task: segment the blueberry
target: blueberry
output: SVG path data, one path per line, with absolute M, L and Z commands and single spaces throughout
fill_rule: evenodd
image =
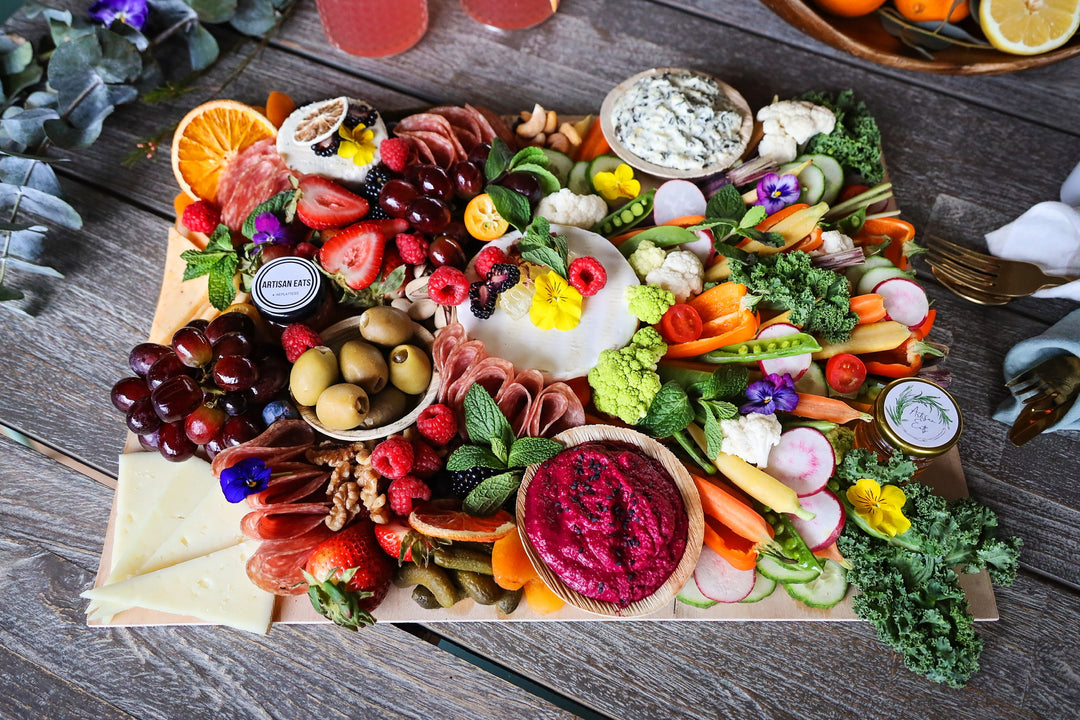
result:
M 285 400 L 274 400 L 267 404 L 262 411 L 262 418 L 267 426 L 280 419 L 299 419 L 300 415 L 296 407 L 291 401 Z

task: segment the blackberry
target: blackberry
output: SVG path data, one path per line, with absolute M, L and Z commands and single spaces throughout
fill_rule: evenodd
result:
M 365 104 L 356 103 L 350 102 L 348 112 L 343 122 L 346 128 L 352 130 L 358 125 L 362 124 L 366 127 L 372 127 L 378 118 L 378 112 L 373 108 Z
M 506 469 L 489 468 L 478 466 L 466 470 L 456 471 L 449 471 L 444 473 L 448 478 L 446 486 L 448 494 L 454 497 L 463 499 L 470 493 L 485 479 L 506 472 Z
M 337 134 L 334 134 L 318 143 L 312 144 L 311 148 L 316 155 L 320 157 L 330 157 L 336 154 L 341 141 Z
M 490 318 L 493 313 L 496 306 L 497 295 L 485 281 L 476 281 L 471 284 L 469 289 L 470 307 L 473 314 L 479 319 L 485 319 Z
M 515 286 L 520 281 L 520 270 L 515 264 L 498 263 L 493 265 L 487 274 L 486 279 L 486 283 L 490 291 L 497 295 Z
M 369 211 L 364 217 L 365 220 L 374 220 L 389 219 L 390 215 L 384 211 L 382 207 L 378 203 L 377 195 L 374 200 L 369 200 Z

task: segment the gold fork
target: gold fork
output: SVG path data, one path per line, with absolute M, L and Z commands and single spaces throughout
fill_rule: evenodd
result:
M 1008 296 L 989 294 L 958 285 L 950 277 L 941 272 L 937 268 L 932 267 L 931 272 L 942 285 L 954 293 L 963 298 L 978 304 L 993 306 L 997 306 L 1004 305 L 1014 299 Z
M 977 252 L 941 238 L 930 236 L 927 245 L 927 259 L 937 278 L 949 281 L 950 288 L 955 292 L 957 287 L 983 295 L 1013 298 L 1027 296 L 1041 289 L 1058 286 L 1078 279 L 1068 277 L 1049 275 L 1033 263 L 1003 259 Z

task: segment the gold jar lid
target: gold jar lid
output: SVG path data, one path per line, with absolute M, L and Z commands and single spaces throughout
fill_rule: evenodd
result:
M 942 454 L 952 447 L 960 437 L 963 426 L 963 418 L 958 405 L 951 395 L 938 385 L 919 378 L 904 378 L 893 381 L 882 390 L 875 402 L 875 421 L 882 437 L 891 445 L 906 455 L 918 458 L 932 458 Z

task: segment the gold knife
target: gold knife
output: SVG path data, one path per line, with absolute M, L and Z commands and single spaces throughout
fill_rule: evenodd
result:
M 1037 402 L 1025 406 L 1020 415 L 1014 423 L 1008 434 L 1009 439 L 1015 446 L 1021 446 L 1056 423 L 1069 411 L 1076 399 L 1077 394 L 1075 391 L 1060 404 L 1055 404 L 1057 399 L 1056 395 L 1050 395 Z

